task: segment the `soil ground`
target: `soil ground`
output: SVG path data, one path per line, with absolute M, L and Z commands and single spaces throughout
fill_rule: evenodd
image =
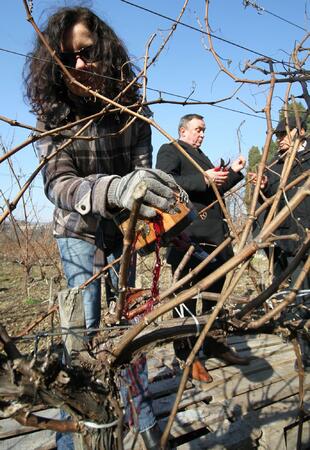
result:
M 34 264 L 27 278 L 25 268 L 20 262 L 20 258 L 15 257 L 14 250 L 10 253 L 8 245 L 0 247 L 0 323 L 5 326 L 9 335 L 16 336 L 24 330 L 38 317 L 46 312 L 52 305 L 58 290 L 66 288 L 65 278 L 59 276 L 59 272 L 54 264 L 48 263 L 41 269 L 39 265 Z M 145 257 L 138 257 L 136 287 L 151 288 L 153 281 L 154 253 Z M 160 254 L 162 264 L 159 284 L 160 292 L 171 286 L 172 278 L 170 267 L 165 261 L 165 249 L 161 249 Z M 46 319 L 30 333 L 32 335 L 41 331 L 46 331 L 58 326 L 58 313 Z M 251 278 L 246 274 L 239 283 L 237 293 L 250 295 L 256 293 Z M 255 266 L 258 272 L 253 274 L 260 284 L 265 277 L 266 265 L 263 258 L 255 258 Z M 25 350 L 32 351 L 35 340 L 31 339 L 23 344 Z

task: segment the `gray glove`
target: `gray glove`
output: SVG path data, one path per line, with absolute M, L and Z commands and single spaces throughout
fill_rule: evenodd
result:
M 175 193 L 177 190 L 177 185 L 174 180 L 173 177 L 158 169 L 137 169 L 121 178 L 117 178 L 113 179 L 108 189 L 107 198 L 108 205 L 113 208 L 117 207 L 131 210 L 133 203 L 133 194 L 138 184 L 143 180 L 147 186 L 147 191 L 140 209 L 140 214 L 145 217 L 153 217 L 156 215 L 156 211 L 150 206 L 155 206 L 161 210 L 165 211 L 169 211 L 173 209 L 176 200 Z

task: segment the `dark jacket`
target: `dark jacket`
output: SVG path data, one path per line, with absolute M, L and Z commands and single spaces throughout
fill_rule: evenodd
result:
M 162 145 L 158 153 L 156 167 L 173 176 L 176 181 L 187 193 L 197 212 L 202 210 L 217 199 L 212 188 L 207 186 L 203 176 L 185 156 L 171 143 Z M 220 206 L 217 201 L 208 211 L 204 220 L 198 217 L 187 227 L 186 231 L 195 242 L 212 244 L 207 251 L 211 251 L 228 236 L 228 228 Z M 196 149 L 181 141 L 177 141 L 195 161 L 200 165 L 204 171 L 215 167 L 206 155 L 200 149 Z M 242 173 L 236 173 L 230 170 L 227 182 L 222 186 L 219 190 L 222 195 L 229 190 L 243 178 Z M 226 251 L 226 258 L 232 257 L 232 250 L 231 248 Z
M 303 239 L 305 235 L 305 228 L 310 228 L 310 196 L 306 196 L 304 200 L 300 203 L 292 213 L 279 227 L 274 233 L 278 235 L 284 235 L 296 233 L 300 236 L 300 241 L 286 240 L 280 240 L 276 242 L 284 252 L 291 256 L 295 254 L 301 243 L 301 239 Z M 298 151 L 289 176 L 287 184 L 291 182 L 304 172 L 310 169 L 310 142 L 308 141 L 304 150 Z M 270 197 L 276 193 L 279 185 L 280 177 L 283 169 L 284 161 L 281 157 L 278 156 L 275 163 L 267 173 L 268 181 L 267 186 L 263 192 L 266 197 Z M 305 181 L 304 179 L 302 182 L 285 192 L 285 197 L 282 194 L 278 210 L 281 210 L 286 204 L 296 193 L 298 189 Z

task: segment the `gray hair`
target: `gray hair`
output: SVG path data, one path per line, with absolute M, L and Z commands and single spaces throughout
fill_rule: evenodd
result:
M 179 123 L 178 127 L 178 131 L 180 135 L 180 130 L 182 127 L 186 128 L 187 123 L 194 119 L 204 120 L 204 117 L 198 114 L 188 114 L 183 116 L 182 116 Z

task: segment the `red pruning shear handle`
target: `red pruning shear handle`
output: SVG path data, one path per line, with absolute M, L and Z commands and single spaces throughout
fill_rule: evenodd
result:
M 215 171 L 228 171 L 228 167 L 230 163 L 230 159 L 229 159 L 226 164 L 223 158 L 221 158 L 220 161 L 220 165 L 214 168 Z

